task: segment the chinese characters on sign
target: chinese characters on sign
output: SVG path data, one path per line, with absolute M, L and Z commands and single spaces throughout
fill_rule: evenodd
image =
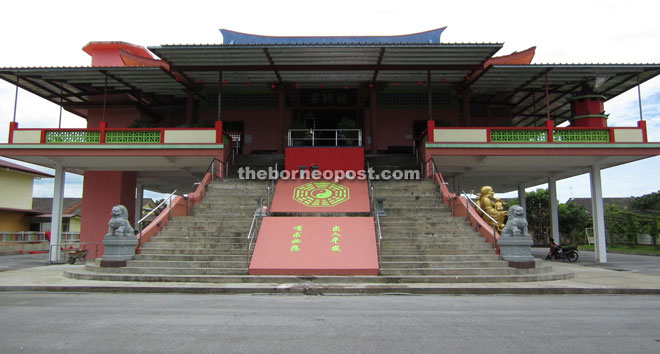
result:
M 304 89 L 300 91 L 301 106 L 318 107 L 341 106 L 355 106 L 357 103 L 357 90 L 353 89 Z
M 292 238 L 290 252 L 300 252 L 300 246 L 302 242 L 301 238 L 302 234 L 303 226 L 301 225 L 297 225 L 293 227 L 294 232 L 292 236 Z
M 331 248 L 331 252 L 341 252 L 340 242 L 341 240 L 342 235 L 340 234 L 341 230 L 340 226 L 336 225 L 332 227 L 331 241 L 330 241 L 332 245 Z

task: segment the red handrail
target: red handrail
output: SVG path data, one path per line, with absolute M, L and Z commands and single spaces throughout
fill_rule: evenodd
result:
M 443 203 L 450 206 L 452 210 L 452 216 L 465 216 L 469 220 L 471 224 L 482 236 L 487 242 L 492 244 L 498 255 L 500 252 L 499 245 L 497 241 L 500 236 L 497 232 L 494 232 L 493 228 L 482 219 L 478 214 L 474 208 L 470 208 L 465 196 L 458 196 L 454 193 L 450 192 L 442 175 L 437 169 L 435 163 L 431 158 L 424 162 L 425 177 L 429 178 L 433 178 L 434 182 L 439 186 Z

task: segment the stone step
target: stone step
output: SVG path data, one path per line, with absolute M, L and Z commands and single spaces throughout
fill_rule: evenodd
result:
M 224 254 L 220 255 L 219 254 L 201 255 L 173 254 L 139 254 L 135 256 L 135 260 L 146 261 L 169 261 L 192 262 L 220 262 L 225 261 L 242 262 L 246 262 L 247 257 L 245 251 L 241 254 L 231 255 Z
M 450 237 L 454 235 L 458 237 L 479 237 L 479 234 L 473 231 L 456 228 L 417 229 L 413 228 L 399 228 L 385 227 L 381 225 L 381 231 L 384 239 L 389 239 L 390 237 L 401 238 L 414 238 L 419 237 L 423 238 L 436 237 Z
M 95 271 L 103 273 L 104 272 L 109 273 L 140 274 L 178 275 L 219 275 L 248 274 L 247 266 L 231 268 L 184 268 L 162 267 L 128 267 L 116 268 L 108 268 L 98 267 Z
M 458 237 L 454 235 L 449 236 L 433 237 L 398 237 L 394 236 L 382 239 L 382 244 L 397 247 L 401 245 L 413 244 L 417 245 L 436 244 L 490 244 L 484 238 L 478 237 Z
M 488 250 L 492 251 L 493 249 L 492 245 L 484 242 L 473 242 L 451 243 L 403 243 L 399 242 L 397 243 L 383 242 L 381 248 L 381 252 L 389 252 L 389 250 L 393 250 L 409 254 L 421 250 L 427 251 L 438 250 Z
M 227 222 L 223 224 L 216 224 L 201 226 L 168 225 L 162 231 L 175 233 L 184 232 L 212 232 L 223 231 L 240 232 L 243 230 L 248 230 L 251 223 L 251 219 L 250 221 L 240 222 L 237 221 L 233 222 Z
M 206 237 L 194 235 L 188 236 L 172 236 L 164 235 L 162 233 L 152 239 L 152 241 L 163 242 L 202 242 L 209 243 L 213 242 L 222 243 L 235 243 L 246 242 L 246 238 L 244 235 L 236 236 L 218 236 Z
M 157 249 L 210 249 L 223 250 L 246 249 L 247 245 L 247 242 L 235 243 L 204 242 L 190 241 L 192 242 L 161 242 L 155 239 L 153 241 L 149 242 L 142 247 L 143 250 L 156 248 Z
M 242 260 L 232 261 L 186 261 L 164 260 L 132 260 L 127 262 L 127 267 L 161 268 L 240 268 L 247 269 L 247 262 L 244 256 Z
M 417 223 L 423 224 L 427 222 L 448 223 L 459 224 L 464 225 L 468 225 L 464 218 L 456 218 L 444 213 L 433 215 L 421 215 L 416 217 L 412 216 L 401 216 L 389 215 L 379 218 L 381 223 L 394 223 L 398 222 Z
M 416 233 L 412 232 L 408 233 L 400 233 L 382 232 L 382 242 L 395 242 L 402 243 L 419 242 L 426 243 L 441 242 L 445 243 L 458 242 L 477 242 L 478 239 L 481 243 L 485 241 L 481 236 L 475 233 L 466 234 L 446 233 Z
M 242 275 L 200 275 L 196 276 L 182 275 L 136 274 L 124 274 L 102 273 L 96 272 L 96 268 L 85 266 L 86 271 L 80 271 L 72 270 L 64 272 L 65 277 L 84 280 L 127 281 L 160 282 L 186 282 L 209 283 L 257 283 L 290 284 L 302 283 L 309 284 L 331 284 L 354 283 L 387 284 L 414 283 L 485 283 L 508 282 L 528 282 L 561 280 L 573 277 L 572 273 L 558 273 L 541 272 L 533 274 L 515 275 L 486 275 L 470 276 L 464 275 L 442 276 L 419 276 L 415 275 L 381 276 L 303 276 L 264 276 Z
M 186 217 L 178 218 L 169 223 L 168 222 L 168 226 L 187 227 L 195 227 L 206 226 L 221 227 L 228 224 L 240 224 L 251 223 L 252 216 L 251 214 L 249 220 L 238 220 L 234 217 L 226 217 L 226 219 L 221 219 L 221 216 L 215 218 L 193 219 Z
M 141 249 L 141 254 L 146 255 L 154 254 L 163 255 L 167 254 L 172 255 L 207 255 L 220 256 L 225 255 L 238 256 L 242 255 L 247 258 L 247 245 L 242 249 L 234 249 L 222 250 L 210 248 L 208 249 L 193 249 L 171 248 L 157 248 L 153 247 Z
M 491 262 L 500 260 L 499 256 L 491 253 L 492 254 L 471 254 L 449 255 L 422 255 L 418 254 L 406 255 L 381 255 L 381 263 L 390 262 Z
M 420 190 L 403 191 L 394 189 L 385 191 L 378 190 L 374 188 L 374 196 L 389 199 L 400 198 L 421 197 L 419 198 L 426 197 L 432 197 L 439 198 L 441 194 L 437 191 L 418 191 Z
M 265 198 L 267 195 L 267 191 L 265 187 L 263 190 L 253 191 L 243 191 L 239 189 L 235 190 L 220 191 L 218 190 L 208 191 L 202 200 L 201 204 L 216 203 L 223 203 L 229 201 L 238 202 L 242 204 L 256 204 L 256 199 L 261 197 Z
M 383 275 L 414 275 L 453 276 L 477 276 L 492 275 L 520 275 L 533 274 L 539 272 L 548 271 L 541 269 L 520 269 L 505 267 L 499 268 L 410 268 L 388 269 L 381 269 L 380 273 Z
M 424 262 L 426 261 L 404 262 L 400 261 L 396 262 L 383 262 L 381 264 L 381 270 L 390 269 L 435 269 L 450 268 L 448 269 L 457 268 L 508 268 L 508 263 L 503 261 L 462 261 L 436 262 L 432 261 Z
M 435 200 L 435 198 L 428 200 L 424 199 L 418 200 L 411 198 L 409 199 L 394 200 L 386 199 L 384 202 L 384 207 L 387 211 L 388 208 L 399 208 L 406 209 L 410 208 L 423 207 L 427 208 L 431 207 L 435 207 L 443 209 L 444 211 L 448 211 L 451 209 L 445 205 L 439 200 Z
M 430 191 L 434 190 L 438 190 L 438 186 L 428 180 L 418 180 L 410 179 L 408 180 L 392 180 L 388 181 L 380 180 L 372 180 L 371 184 L 375 191 L 390 191 L 398 189 L 401 190 L 403 189 L 408 190 L 426 190 Z
M 414 255 L 462 255 L 466 254 L 477 255 L 490 255 L 494 254 L 494 249 L 479 249 L 467 248 L 445 249 L 409 249 L 382 249 L 381 254 L 384 258 L 385 256 Z
M 458 228 L 462 228 L 464 224 L 461 220 L 435 221 L 421 220 L 409 220 L 405 221 L 401 220 L 391 220 L 384 217 L 379 219 L 381 227 L 395 228 L 420 229 L 426 229 L 449 228 L 455 229 Z

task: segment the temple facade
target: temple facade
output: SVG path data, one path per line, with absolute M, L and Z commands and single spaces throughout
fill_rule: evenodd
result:
M 607 101 L 660 74 L 660 64 L 534 64 L 534 47 L 500 55 L 501 43 L 445 43 L 440 40 L 444 28 L 414 34 L 394 36 L 332 37 L 277 37 L 246 34 L 222 29 L 222 45 L 167 45 L 147 47 L 121 42 L 91 42 L 82 49 L 92 57 L 90 67 L 0 68 L 0 78 L 52 102 L 87 120 L 86 129 L 46 129 L 24 128 L 15 119 L 10 125 L 9 142 L 0 145 L 0 155 L 56 169 L 55 198 L 62 198 L 64 170 L 84 174 L 82 241 L 101 243 L 112 206 L 120 203 L 128 207 L 132 224 L 144 189 L 179 195 L 194 193 L 210 168 L 214 177 L 229 178 L 239 156 L 283 156 L 285 169 L 292 171 L 313 166 L 319 170 L 365 170 L 365 156 L 382 160 L 408 154 L 425 177 L 440 176 L 449 192 L 459 196 L 488 184 L 497 192 L 520 191 L 524 200 L 524 187 L 548 183 L 553 202 L 552 225 L 554 239 L 559 240 L 555 181 L 587 172 L 591 174 L 594 225 L 598 261 L 606 261 L 600 170 L 660 154 L 660 143 L 649 142 L 643 116 L 635 126 L 622 127 L 606 112 Z M 60 210 L 53 209 L 53 235 L 58 233 Z

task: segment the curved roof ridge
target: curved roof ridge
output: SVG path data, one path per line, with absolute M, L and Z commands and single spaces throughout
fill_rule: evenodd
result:
M 442 33 L 446 28 L 446 26 L 426 31 L 409 34 L 382 36 L 274 36 L 250 34 L 226 29 L 219 29 L 223 36 L 223 44 L 294 44 L 298 43 L 311 44 L 326 44 L 339 43 L 343 44 L 354 43 L 367 43 L 371 44 L 382 43 L 440 43 L 440 37 Z

